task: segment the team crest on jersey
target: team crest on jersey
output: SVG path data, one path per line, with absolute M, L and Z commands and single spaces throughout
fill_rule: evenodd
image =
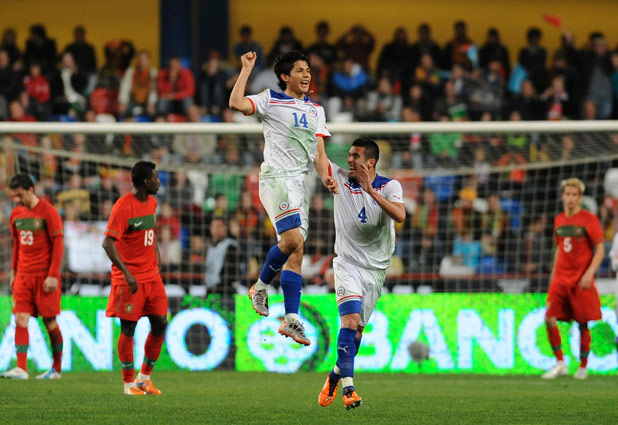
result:
M 280 203 L 279 208 L 282 211 L 284 211 L 288 209 L 289 207 L 289 203 L 286 201 L 284 201 Z
M 317 109 L 315 107 L 311 107 L 310 110 L 310 114 L 314 117 L 318 116 L 317 115 Z
M 129 314 L 131 314 L 133 310 L 133 305 L 131 303 L 127 303 L 124 308 L 126 313 Z
M 342 287 L 341 287 L 337 289 L 337 295 L 340 297 L 344 295 L 345 293 L 345 289 Z

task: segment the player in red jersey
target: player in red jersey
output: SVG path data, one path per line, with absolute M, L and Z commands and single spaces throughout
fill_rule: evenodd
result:
M 601 319 L 600 299 L 594 283 L 594 276 L 604 256 L 603 236 L 599 220 L 594 214 L 582 209 L 580 205 L 585 187 L 579 178 L 570 178 L 562 182 L 562 200 L 565 210 L 556 217 L 554 225 L 554 233 L 556 246 L 550 283 L 547 298 L 547 307 L 545 319 L 549 340 L 557 360 L 554 367 L 542 375 L 545 380 L 568 374 L 568 369 L 564 361 L 559 331 L 556 324 L 557 320 L 569 322 L 573 320 L 579 324 L 580 334 L 580 366 L 573 378 L 584 380 L 587 376 L 587 359 L 590 349 L 591 336 L 586 322 Z
M 34 192 L 34 185 L 28 174 L 20 174 L 13 177 L 9 182 L 10 196 L 17 205 L 11 213 L 10 220 L 13 243 L 12 269 L 10 275 L 10 286 L 13 292 L 13 312 L 15 316 L 15 343 L 17 355 L 17 367 L 1 374 L 3 378 L 28 379 L 27 364 L 27 352 L 29 344 L 28 322 L 31 316 L 42 317 L 51 341 L 53 360 L 52 369 L 37 376 L 38 379 L 61 379 L 61 363 L 63 343 L 62 335 L 55 318 L 60 312 L 61 289 L 60 284 L 60 268 L 63 252 L 63 227 L 61 218 L 57 210 L 50 204 L 37 196 Z
M 119 199 L 113 206 L 105 233 L 103 247 L 112 263 L 112 286 L 105 315 L 120 318 L 121 330 L 117 346 L 124 382 L 124 394 L 131 395 L 158 394 L 162 393 L 151 383 L 150 375 L 155 363 L 159 356 L 164 339 L 167 325 L 167 298 L 158 267 L 160 257 L 154 230 L 157 203 L 153 195 L 157 193 L 160 185 L 158 172 L 154 163 L 140 160 L 133 166 L 131 174 L 133 186 L 133 190 Z M 144 361 L 136 379 L 134 375 L 134 333 L 137 322 L 143 315 L 149 318 L 151 329 L 146 341 L 144 350 L 145 354 Z

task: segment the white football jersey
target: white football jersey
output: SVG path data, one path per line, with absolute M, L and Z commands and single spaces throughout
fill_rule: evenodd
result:
M 316 136 L 326 137 L 331 135 L 325 127 L 325 115 L 323 107 L 306 97 L 302 99 L 297 99 L 282 93 L 267 89 L 258 94 L 247 96 L 253 106 L 254 114 L 263 121 L 265 145 L 264 152 L 264 161 L 261 166 L 260 178 L 292 176 L 307 173 L 312 169 L 317 150 L 317 141 Z
M 334 196 L 334 213 L 336 233 L 335 254 L 349 262 L 370 269 L 388 269 L 395 246 L 395 231 L 394 220 L 375 202 L 371 196 L 361 189 L 360 183 L 350 179 L 348 171 L 331 163 L 333 177 L 338 181 L 339 193 Z M 377 192 L 391 202 L 403 203 L 402 186 L 397 180 L 393 180 L 377 175 L 371 185 Z

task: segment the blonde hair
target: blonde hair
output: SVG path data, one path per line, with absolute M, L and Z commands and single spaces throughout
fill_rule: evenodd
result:
M 584 183 L 578 178 L 576 177 L 572 177 L 561 181 L 561 188 L 564 193 L 565 186 L 571 186 L 576 188 L 579 189 L 581 195 L 585 192 L 585 187 Z

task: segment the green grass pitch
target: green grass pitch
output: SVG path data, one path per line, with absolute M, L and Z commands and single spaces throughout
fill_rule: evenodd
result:
M 212 372 L 154 372 L 153 381 L 164 393 L 160 396 L 131 397 L 122 395 L 121 373 L 65 373 L 59 381 L 38 381 L 32 378 L 27 381 L 0 380 L 0 424 L 117 424 L 124 423 L 189 425 L 196 424 L 389 424 L 612 424 L 618 423 L 617 393 L 618 376 L 591 376 L 585 381 L 576 381 L 571 377 L 564 377 L 551 381 L 545 381 L 536 376 L 422 375 L 357 374 L 356 380 L 357 392 L 365 399 L 361 408 L 348 411 L 343 407 L 340 392 L 331 406 L 324 408 L 317 405 L 317 397 L 325 378 L 325 374 L 305 373 L 286 375 L 262 373 Z

